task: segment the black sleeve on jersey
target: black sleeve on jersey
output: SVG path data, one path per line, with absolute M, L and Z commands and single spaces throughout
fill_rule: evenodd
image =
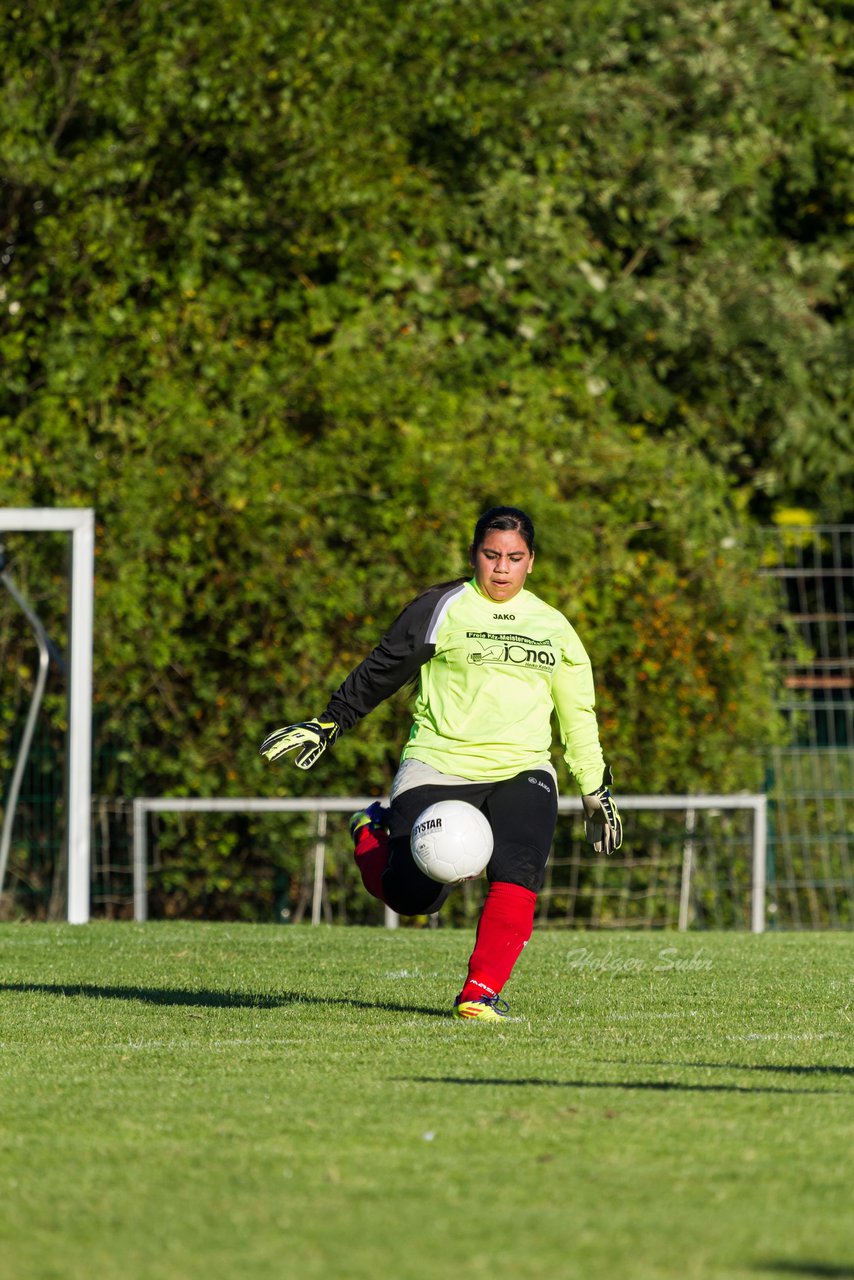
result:
M 344 732 L 405 684 L 435 653 L 435 644 L 427 641 L 434 617 L 449 589 L 445 586 L 429 590 L 406 606 L 374 649 L 347 677 L 331 698 L 323 717 L 334 720 Z

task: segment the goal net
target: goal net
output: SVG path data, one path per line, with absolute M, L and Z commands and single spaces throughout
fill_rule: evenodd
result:
M 24 886 L 31 898 L 42 896 L 41 913 L 55 915 L 59 903 L 71 923 L 84 923 L 90 914 L 92 672 L 94 513 L 88 508 L 25 509 L 4 508 L 0 510 L 0 540 L 13 552 L 0 595 L 3 629 L 0 669 L 3 691 L 3 718 L 0 724 L 0 759 L 3 779 L 0 848 L 3 897 L 0 908 L 12 900 L 16 887 Z M 38 615 L 46 593 L 51 596 L 47 611 L 60 616 L 66 657 L 62 694 L 62 714 L 54 718 L 68 723 L 63 742 L 52 735 L 39 763 L 28 760 L 33 741 L 39 739 L 37 717 L 44 684 L 47 637 Z M 56 568 L 54 552 L 62 534 L 71 536 L 71 574 Z M 39 551 L 33 553 L 31 535 L 55 535 L 40 541 Z M 12 575 L 22 568 L 21 590 Z M 66 554 L 60 554 L 59 565 L 67 563 Z M 61 605 L 51 598 L 61 593 Z
M 555 840 L 538 906 L 539 925 L 590 929 L 653 928 L 762 930 L 765 926 L 766 800 L 761 794 L 730 796 L 626 796 L 619 799 L 624 825 L 624 847 L 609 859 L 595 854 L 585 840 L 580 801 L 561 799 Z M 396 924 L 398 920 L 364 892 L 353 862 L 346 821 L 351 813 L 370 802 L 366 797 L 327 797 L 316 799 L 191 799 L 160 797 L 133 801 L 134 857 L 134 915 L 139 921 L 148 918 L 150 893 L 161 904 L 164 886 L 185 886 L 192 874 L 187 857 L 189 850 L 209 848 L 213 840 L 226 852 L 231 820 L 238 816 L 243 828 L 240 866 L 248 884 L 253 883 L 251 845 L 267 844 L 266 823 L 276 822 L 276 894 L 280 913 L 287 901 L 286 918 L 301 920 Z M 443 924 L 470 924 L 476 919 L 483 898 L 485 879 L 461 885 L 442 910 Z M 216 915 L 216 877 L 211 877 L 211 905 Z

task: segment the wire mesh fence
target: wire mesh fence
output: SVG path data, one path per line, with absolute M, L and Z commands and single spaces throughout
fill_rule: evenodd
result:
M 800 644 L 792 646 L 783 661 L 786 694 L 780 706 L 790 720 L 794 745 L 803 750 L 854 751 L 854 653 L 851 636 L 854 619 L 854 526 L 807 526 L 767 531 L 762 572 L 778 584 L 781 620 L 793 626 Z
M 854 921 L 854 751 L 841 749 L 805 750 L 793 748 L 774 752 L 768 778 L 769 816 L 767 871 L 770 916 L 786 928 L 851 927 Z
M 854 526 L 798 526 L 767 531 L 762 573 L 777 581 L 781 622 L 791 638 L 784 664 L 784 696 L 780 705 L 790 727 L 790 743 L 769 752 L 766 785 L 769 801 L 768 865 L 769 913 L 787 928 L 851 927 L 854 896 L 854 652 L 851 645 L 854 616 Z

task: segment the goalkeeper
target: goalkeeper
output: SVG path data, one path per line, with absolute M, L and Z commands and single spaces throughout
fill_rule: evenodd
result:
M 431 587 L 406 606 L 374 650 L 349 674 L 318 718 L 276 730 L 263 741 L 260 753 L 271 761 L 294 749 L 298 767 L 308 769 L 337 738 L 413 677 L 418 684 L 413 722 L 391 790 L 389 810 L 376 803 L 351 819 L 356 861 L 367 890 L 401 915 L 437 912 L 451 890 L 421 873 L 410 852 L 410 830 L 424 809 L 441 799 L 464 799 L 484 812 L 493 830 L 494 848 L 487 870 L 488 886 L 465 982 L 452 1010 L 460 1018 L 494 1020 L 507 1015 L 507 1004 L 498 998 L 532 932 L 537 894 L 542 886 L 557 817 L 557 780 L 550 758 L 552 712 L 556 713 L 567 764 L 582 793 L 588 839 L 598 852 L 609 854 L 621 846 L 622 826 L 599 743 L 590 659 L 565 617 L 525 588 L 534 564 L 534 527 L 528 515 L 514 507 L 494 507 L 478 520 L 469 554 L 474 576 Z

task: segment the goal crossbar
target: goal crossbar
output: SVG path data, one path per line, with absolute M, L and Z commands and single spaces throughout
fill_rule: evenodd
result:
M 142 797 L 133 799 L 133 882 L 134 920 L 145 921 L 148 913 L 147 892 L 148 860 L 146 818 L 149 813 L 314 813 L 317 817 L 312 915 L 312 924 L 319 924 L 324 870 L 328 813 L 352 813 L 375 802 L 379 797 L 328 797 L 275 798 L 246 797 L 242 798 Z M 620 795 L 618 804 L 623 811 L 685 811 L 689 830 L 693 825 L 693 815 L 700 810 L 750 810 L 753 814 L 751 894 L 751 932 L 760 933 L 765 930 L 767 799 L 764 794 L 738 793 L 725 795 Z M 581 813 L 581 797 L 561 797 L 558 802 L 558 813 Z M 386 925 L 394 927 L 398 917 L 387 908 Z M 687 891 L 688 866 L 682 892 Z

